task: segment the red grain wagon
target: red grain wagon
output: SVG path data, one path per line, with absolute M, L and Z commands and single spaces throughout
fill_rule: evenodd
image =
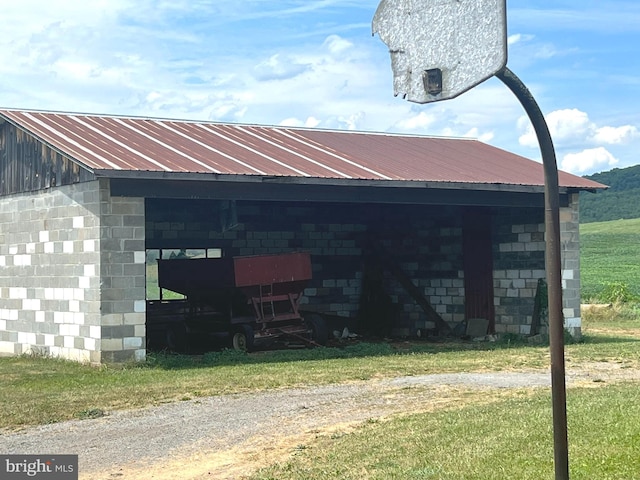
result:
M 173 291 L 185 296 L 185 300 L 169 300 L 148 302 L 147 322 L 157 333 L 159 324 L 164 326 L 166 346 L 174 350 L 188 350 L 192 343 L 200 343 L 208 337 L 225 336 L 230 339 L 230 345 L 237 350 L 251 350 L 255 345 L 276 340 L 293 340 L 310 344 L 325 344 L 328 337 L 327 325 L 319 315 L 309 315 L 304 319 L 300 313 L 299 306 L 304 289 L 312 277 L 310 254 L 298 252 L 291 253 L 224 258 L 158 259 L 158 283 L 160 288 Z

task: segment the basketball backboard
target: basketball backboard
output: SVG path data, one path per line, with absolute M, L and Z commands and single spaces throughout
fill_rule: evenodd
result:
M 505 67 L 507 59 L 506 0 L 381 0 L 373 19 L 373 30 L 389 48 L 394 78 L 394 94 L 416 103 L 425 103 L 454 98 L 489 78 Z

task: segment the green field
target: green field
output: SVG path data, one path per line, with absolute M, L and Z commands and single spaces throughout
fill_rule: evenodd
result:
M 640 298 L 640 219 L 632 219 L 583 224 L 580 227 L 581 257 L 581 285 L 583 301 L 597 300 L 606 302 L 610 301 L 603 293 L 607 290 L 607 286 L 615 283 L 625 285 L 633 296 Z

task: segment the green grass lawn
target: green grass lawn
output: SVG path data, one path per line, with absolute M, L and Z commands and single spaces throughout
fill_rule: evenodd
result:
M 95 412 L 138 407 L 213 395 L 307 385 L 317 385 L 375 378 L 446 372 L 492 371 L 515 369 L 545 369 L 549 364 L 548 347 L 506 342 L 490 343 L 455 342 L 413 342 L 393 344 L 358 344 L 345 348 L 326 348 L 264 352 L 245 354 L 231 351 L 208 354 L 202 357 L 159 355 L 141 365 L 109 366 L 95 367 L 67 361 L 35 357 L 0 358 L 0 375 L 3 379 L 3 387 L 0 391 L 0 429 L 54 422 L 87 416 Z M 574 365 L 600 361 L 621 362 L 631 368 L 640 368 L 640 320 L 638 316 L 616 323 L 609 320 L 590 326 L 587 318 L 585 342 L 566 346 L 567 361 Z
M 580 228 L 581 256 L 581 276 L 582 298 L 587 299 L 598 298 L 605 289 L 607 284 L 616 283 L 626 284 L 632 294 L 640 299 L 640 219 L 630 219 L 605 222 L 582 224 Z
M 304 350 L 274 351 L 246 354 L 229 351 L 197 357 L 159 355 L 142 365 L 92 367 L 67 361 L 33 357 L 0 358 L 0 372 L 4 388 L 0 389 L 0 427 L 13 427 L 54 422 L 84 416 L 86 412 L 138 407 L 205 396 L 297 386 L 325 384 L 384 377 L 442 372 L 495 370 L 517 367 L 543 368 L 548 364 L 546 347 L 512 348 L 505 345 L 488 345 L 456 343 L 438 344 L 421 343 L 396 346 L 386 344 L 360 344 L 345 348 L 323 348 Z
M 227 393 L 364 380 L 374 378 L 444 372 L 549 369 L 548 346 L 532 346 L 517 342 L 480 343 L 462 342 L 401 342 L 393 344 L 360 343 L 346 348 L 324 348 L 244 354 L 230 351 L 208 354 L 202 357 L 158 356 L 141 365 L 94 367 L 67 361 L 36 357 L 0 358 L 0 373 L 4 384 L 0 392 L 0 426 L 7 430 L 75 418 L 93 418 L 115 409 L 137 407 Z M 455 407 L 446 402 L 432 411 L 365 423 L 353 431 L 322 434 L 292 450 L 290 459 L 254 474 L 253 480 L 322 479 L 553 479 L 551 418 L 549 389 L 475 392 Z M 640 391 L 638 383 L 604 383 L 595 375 L 593 385 L 568 388 L 570 462 L 572 479 L 640 479 Z M 568 369 L 606 362 L 617 368 L 640 369 L 640 315 L 628 306 L 620 307 L 619 314 L 600 314 L 584 317 L 585 341 L 565 346 Z
M 360 426 L 354 433 L 321 435 L 308 444 L 298 446 L 288 461 L 274 465 L 255 474 L 251 480 L 337 479 L 344 480 L 380 479 L 503 480 L 507 479 L 536 480 L 554 478 L 552 425 L 549 391 L 517 393 L 486 403 L 468 405 L 461 408 L 448 408 L 426 414 L 414 414 L 381 422 L 370 422 Z M 571 479 L 610 479 L 629 480 L 640 478 L 640 391 L 637 384 L 569 390 L 567 405 Z
M 493 393 L 489 395 L 476 394 L 475 401 L 453 406 L 449 405 L 433 412 L 394 417 L 383 421 L 369 421 L 350 432 L 335 432 L 317 435 L 315 439 L 294 449 L 288 459 L 256 472 L 250 480 L 338 479 L 345 480 L 423 479 L 454 480 L 500 480 L 507 479 L 534 480 L 554 478 L 552 416 L 549 390 L 521 390 Z M 640 389 L 637 382 L 607 384 L 594 377 L 594 384 L 568 388 L 567 402 L 570 478 L 580 480 L 602 479 L 613 480 L 640 479 Z M 639 368 L 640 317 L 625 310 L 621 316 L 594 314 L 584 318 L 585 342 L 567 346 L 567 364 L 574 366 L 596 362 L 609 362 L 622 368 Z M 533 350 L 521 347 L 524 358 Z

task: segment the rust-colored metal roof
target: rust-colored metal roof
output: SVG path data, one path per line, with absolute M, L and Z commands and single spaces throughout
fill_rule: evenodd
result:
M 544 185 L 543 168 L 539 163 L 475 140 L 389 134 L 322 130 L 140 118 L 10 110 L 0 110 L 0 116 L 93 171 L 108 176 L 108 171 L 213 173 L 224 175 L 252 175 L 364 180 L 382 180 L 537 186 Z M 605 188 L 602 184 L 560 171 L 560 186 L 583 189 Z

